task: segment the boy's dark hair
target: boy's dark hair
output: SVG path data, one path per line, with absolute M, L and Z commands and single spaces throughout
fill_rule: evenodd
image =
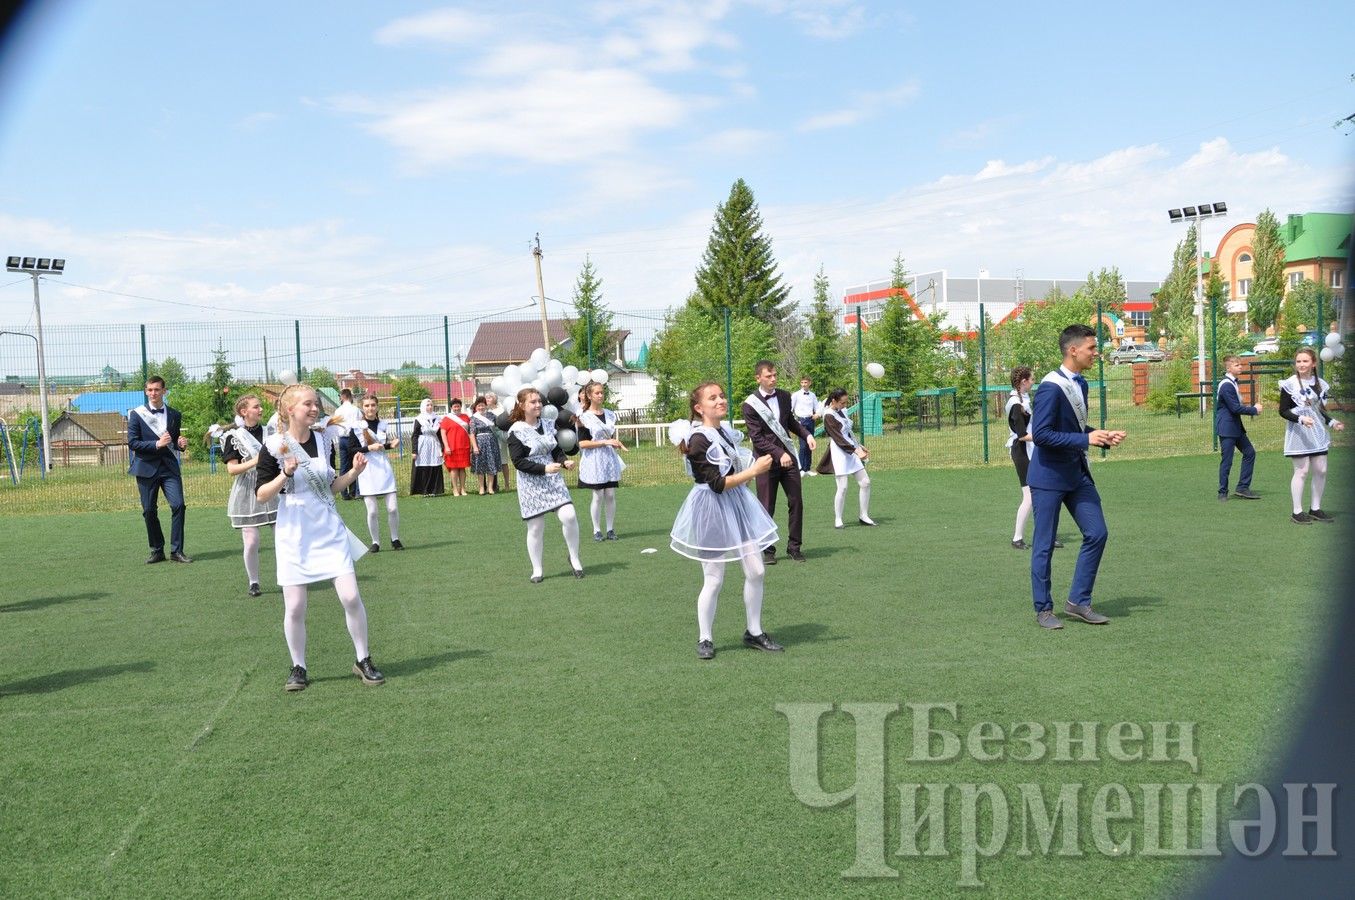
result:
M 776 369 L 776 363 L 766 359 L 761 359 L 755 363 L 754 370 L 755 376 L 760 375 L 765 371 L 769 369 Z
M 1059 345 L 1061 354 L 1066 356 L 1070 347 L 1090 337 L 1095 339 L 1096 331 L 1091 327 L 1082 323 L 1076 323 L 1066 327 L 1060 334 Z
M 149 386 L 153 384 L 157 384 L 163 388 L 165 385 L 165 381 L 163 377 L 157 374 L 153 374 L 146 380 L 145 385 Z

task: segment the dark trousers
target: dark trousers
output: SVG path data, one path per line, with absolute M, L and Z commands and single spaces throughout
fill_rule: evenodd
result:
M 1246 490 L 1250 488 L 1255 458 L 1255 449 L 1247 436 L 1244 434 L 1237 437 L 1219 437 L 1222 456 L 1219 471 L 1219 493 L 1226 496 L 1228 492 L 1229 478 L 1233 462 L 1234 450 L 1241 450 L 1242 462 L 1237 488 L 1239 490 Z
M 355 442 L 349 436 L 345 436 L 338 441 L 339 461 L 339 476 L 345 475 L 352 467 L 352 461 L 355 454 Z M 358 494 L 357 482 L 355 481 L 342 491 L 342 496 L 346 499 L 355 498 Z
M 812 458 L 811 451 L 805 438 L 799 437 L 799 444 L 798 460 L 800 471 L 805 472 L 811 470 L 812 464 Z M 804 427 L 809 434 L 813 434 L 815 426 L 813 417 L 800 417 L 798 420 L 801 426 Z
M 756 488 L 759 501 L 769 515 L 774 518 L 778 487 L 784 489 L 789 511 L 789 533 L 787 547 L 788 552 L 797 551 L 801 549 L 803 511 L 800 470 L 794 467 L 782 467 L 779 462 L 773 462 L 769 471 L 756 477 Z M 773 553 L 775 548 L 769 548 Z
M 158 518 L 157 505 L 157 492 L 162 491 L 171 512 L 171 527 L 170 552 L 183 553 L 184 544 L 185 503 L 180 475 L 159 474 L 151 477 L 137 477 L 137 481 L 150 548 L 163 552 L 165 545 L 164 535 Z
M 1031 487 L 1032 504 L 1035 519 L 1031 565 L 1031 578 L 1035 612 L 1052 609 L 1051 582 L 1051 568 L 1054 544 L 1061 507 L 1066 505 L 1082 533 L 1083 538 L 1067 600 L 1077 605 L 1089 605 L 1100 562 L 1108 537 L 1099 494 L 1089 476 L 1084 475 L 1082 483 L 1072 492 Z

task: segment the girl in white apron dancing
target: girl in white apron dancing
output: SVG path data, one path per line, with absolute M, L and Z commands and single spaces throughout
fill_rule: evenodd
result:
M 614 528 L 616 505 L 616 493 L 625 464 L 619 454 L 628 450 L 618 438 L 617 415 L 603 407 L 605 388 L 600 382 L 589 382 L 581 392 L 587 400 L 587 406 L 576 418 L 581 457 L 579 465 L 579 486 L 593 491 L 590 511 L 594 541 L 604 541 L 602 515 L 605 507 L 606 540 L 618 540 Z
M 259 564 L 260 527 L 273 526 L 277 517 L 278 501 L 260 502 L 257 497 L 257 467 L 263 446 L 264 427 L 260 422 L 262 415 L 262 404 L 256 395 L 248 394 L 238 399 L 235 405 L 238 426 L 222 435 L 223 455 L 227 471 L 234 478 L 226 510 L 232 526 L 242 534 L 244 563 L 247 576 L 249 597 L 261 596 Z

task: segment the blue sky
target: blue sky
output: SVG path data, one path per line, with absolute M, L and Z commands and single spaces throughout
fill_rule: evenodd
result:
M 916 271 L 1070 277 L 1115 264 L 1129 278 L 1160 279 L 1181 231 L 1166 220 L 1167 207 L 1225 199 L 1234 225 L 1268 206 L 1278 213 L 1350 209 L 1353 136 L 1331 126 L 1355 110 L 1348 16 L 1336 3 L 1308 3 L 1302 16 L 1287 20 L 1274 4 L 1005 5 L 868 3 L 839 0 L 471 4 L 316 2 L 206 4 L 66 1 L 36 4 L 7 41 L 0 84 L 0 232 L 6 253 L 66 255 L 68 275 L 44 288 L 44 318 L 54 323 L 180 320 L 265 315 L 464 313 L 522 306 L 537 292 L 529 240 L 541 233 L 547 297 L 565 301 L 586 253 L 600 270 L 607 302 L 616 309 L 663 309 L 688 294 L 715 208 L 739 176 L 753 187 L 792 296 L 807 302 L 812 276 L 822 265 L 835 291 L 885 276 L 896 252 Z M 26 280 L 0 289 L 0 324 L 24 325 L 32 294 Z

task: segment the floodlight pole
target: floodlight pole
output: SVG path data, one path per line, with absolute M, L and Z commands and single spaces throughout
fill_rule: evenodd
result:
M 1197 324 L 1198 391 L 1203 392 L 1205 379 L 1204 330 L 1204 293 L 1202 275 L 1203 241 L 1202 219 L 1197 217 L 1195 221 L 1197 245 L 1197 253 L 1196 257 L 1197 269 L 1195 308 Z M 1203 415 L 1206 405 L 1205 397 L 1200 397 L 1201 414 Z

